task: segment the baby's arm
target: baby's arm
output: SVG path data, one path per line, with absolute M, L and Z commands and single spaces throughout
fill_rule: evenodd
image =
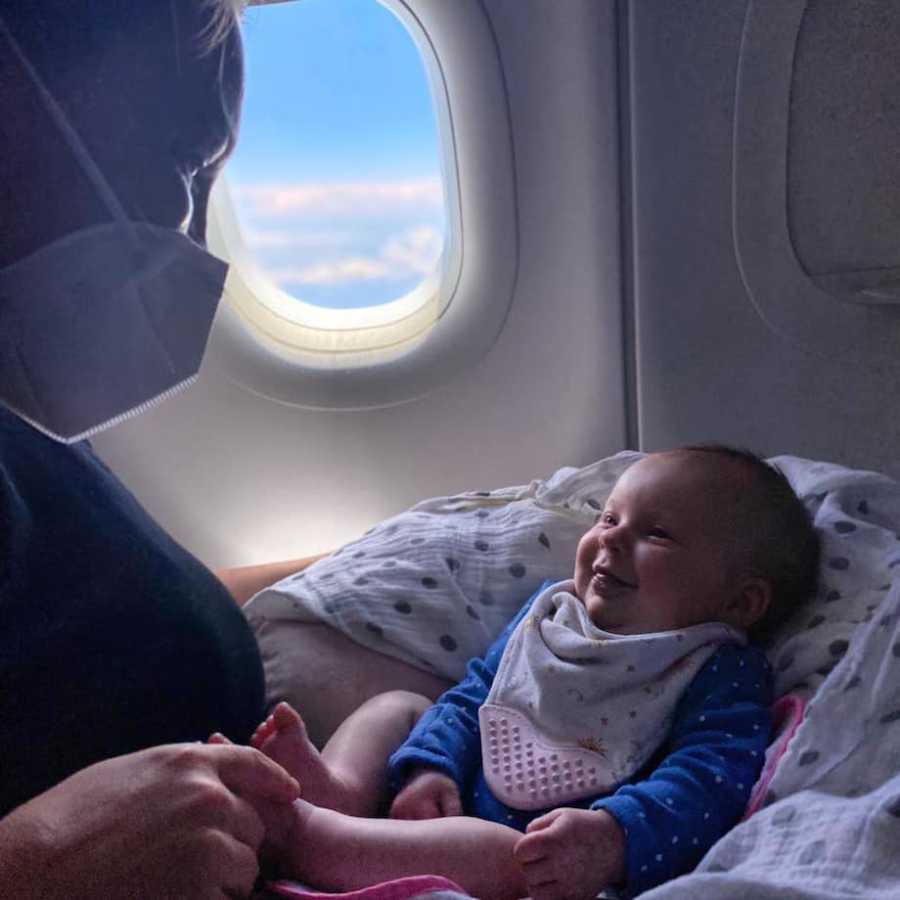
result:
M 604 810 L 589 810 L 570 808 L 558 808 L 528 823 L 527 833 L 514 847 L 514 857 L 521 867 L 531 900 L 590 900 L 606 887 L 622 883 L 625 876 L 626 844 L 624 833 L 615 818 Z
M 713 843 L 739 820 L 761 768 L 771 729 L 771 672 L 764 656 L 759 650 L 728 645 L 716 652 L 701 669 L 679 704 L 663 760 L 646 780 L 622 787 L 611 796 L 596 801 L 591 808 L 606 810 L 616 818 L 625 835 L 627 884 L 635 894 L 692 869 Z
M 508 640 L 514 629 L 531 608 L 532 596 L 483 657 L 469 661 L 466 678 L 456 686 L 443 694 L 431 708 L 421 717 L 407 740 L 388 760 L 389 782 L 395 790 L 399 790 L 424 770 L 438 771 L 453 780 L 460 792 L 474 774 L 481 760 L 481 752 L 478 710 L 488 696 Z

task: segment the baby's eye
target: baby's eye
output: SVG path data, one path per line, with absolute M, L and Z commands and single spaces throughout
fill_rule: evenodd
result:
M 649 529 L 648 534 L 651 537 L 666 540 L 671 539 L 671 535 L 664 529 L 657 527 Z
M 612 526 L 616 524 L 615 516 L 608 512 L 604 512 L 601 516 L 600 520 L 601 524 L 606 525 Z

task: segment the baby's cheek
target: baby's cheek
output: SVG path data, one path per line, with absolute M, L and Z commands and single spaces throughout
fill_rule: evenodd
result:
M 584 563 L 587 559 L 588 563 L 596 554 L 598 542 L 595 532 L 592 530 L 583 535 L 579 542 L 576 553 L 576 565 Z
M 577 581 L 580 573 L 586 568 L 586 561 L 589 555 L 584 539 L 582 539 L 577 548 L 575 558 L 574 573 L 574 577 Z

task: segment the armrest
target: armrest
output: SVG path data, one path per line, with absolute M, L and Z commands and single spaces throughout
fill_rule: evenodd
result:
M 216 570 L 215 574 L 232 595 L 239 606 L 243 606 L 249 599 L 261 590 L 292 574 L 303 570 L 315 562 L 331 554 L 326 553 L 313 556 L 258 565 Z

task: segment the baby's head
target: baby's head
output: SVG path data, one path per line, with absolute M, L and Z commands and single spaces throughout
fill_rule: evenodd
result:
M 754 638 L 763 639 L 815 590 L 820 544 L 807 512 L 783 474 L 752 453 L 718 445 L 705 445 L 652 454 L 627 469 L 616 483 L 595 526 L 580 541 L 576 555 L 575 590 L 596 626 L 612 632 L 631 634 L 670 630 L 717 620 L 751 633 Z

